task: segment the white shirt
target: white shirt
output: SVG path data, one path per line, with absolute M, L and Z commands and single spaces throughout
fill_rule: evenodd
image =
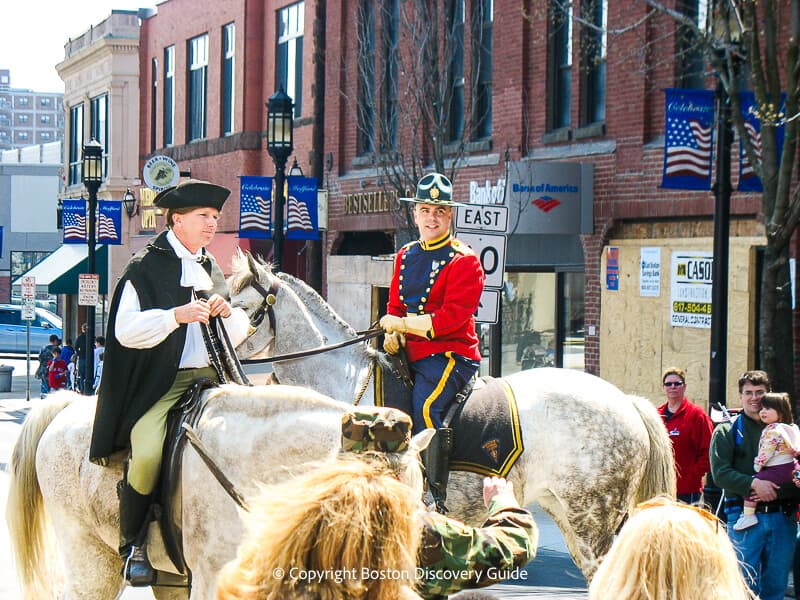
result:
M 115 323 L 116 337 L 123 346 L 138 349 L 145 349 L 155 347 L 180 326 L 175 319 L 174 309 L 155 309 L 142 310 L 137 292 L 131 281 L 126 281 L 117 311 Z M 167 239 L 182 262 L 182 273 L 181 284 L 188 287 L 187 282 L 196 290 L 211 289 L 211 279 L 192 254 L 183 246 L 171 229 L 167 234 Z M 203 338 L 199 322 L 188 323 L 186 339 L 178 368 L 199 368 L 209 366 L 210 362 Z M 230 316 L 222 318 L 232 344 L 235 348 L 246 339 L 249 326 L 249 318 L 242 308 L 233 308 Z M 197 268 L 205 276 L 205 280 L 199 274 L 191 265 Z

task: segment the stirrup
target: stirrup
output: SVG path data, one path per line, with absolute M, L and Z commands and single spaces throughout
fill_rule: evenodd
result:
M 156 572 L 150 563 L 144 548 L 132 545 L 123 567 L 122 575 L 126 582 L 132 587 L 145 587 L 153 585 L 156 581 Z

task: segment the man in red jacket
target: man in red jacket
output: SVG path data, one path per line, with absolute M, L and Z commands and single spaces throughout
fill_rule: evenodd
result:
M 442 420 L 449 404 L 477 371 L 481 358 L 474 316 L 479 304 L 484 282 L 484 273 L 479 259 L 470 248 L 452 236 L 453 209 L 460 203 L 452 201 L 452 185 L 448 178 L 438 173 L 432 173 L 422 177 L 417 185 L 415 197 L 401 199 L 414 203 L 414 220 L 421 238 L 402 247 L 396 255 L 386 314 L 379 323 L 387 333 L 383 348 L 392 355 L 405 346 L 414 380 L 412 395 L 413 433 L 435 427 L 438 432 L 423 456 L 430 489 L 439 506 L 443 507 L 449 470 L 448 461 L 452 438 L 452 430 L 443 427 Z
M 709 457 L 709 449 L 713 428 L 713 424 L 708 415 L 699 407 L 688 400 L 685 395 L 686 379 L 684 370 L 676 367 L 670 367 L 663 372 L 662 380 L 667 402 L 658 408 L 666 427 L 673 445 L 677 478 L 677 500 L 693 504 L 699 502 L 703 485 L 702 478 L 710 470 Z

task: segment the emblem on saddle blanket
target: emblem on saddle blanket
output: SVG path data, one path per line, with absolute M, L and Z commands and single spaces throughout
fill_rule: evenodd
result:
M 524 450 L 516 400 L 510 387 L 500 379 L 486 377 L 480 379 L 467 399 L 456 412 L 450 426 L 453 430 L 453 446 L 450 457 L 450 470 L 473 472 L 482 475 L 505 477 Z M 391 372 L 376 370 L 376 388 L 375 399 L 376 405 L 397 408 L 407 413 L 411 413 L 411 392 Z

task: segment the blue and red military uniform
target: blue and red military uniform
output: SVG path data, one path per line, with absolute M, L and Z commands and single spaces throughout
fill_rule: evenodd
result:
M 410 333 L 406 334 L 406 351 L 414 378 L 413 401 L 413 428 L 415 433 L 429 427 L 441 428 L 443 413 L 456 394 L 477 371 L 481 359 L 474 315 L 478 307 L 484 283 L 484 273 L 478 258 L 471 249 L 448 233 L 441 238 L 430 242 L 419 240 L 405 245 L 396 256 L 387 309 L 387 314 L 401 317 L 425 314 L 431 315 L 432 327 L 427 338 Z

